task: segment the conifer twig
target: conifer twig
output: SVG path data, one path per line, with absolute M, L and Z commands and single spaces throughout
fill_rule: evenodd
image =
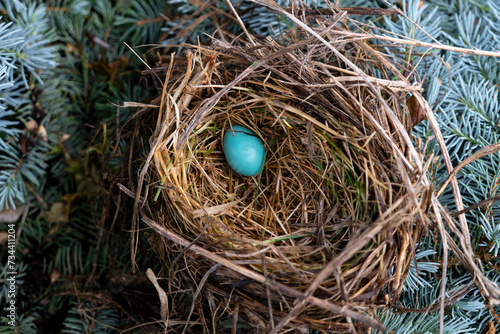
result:
M 468 212 L 475 209 L 487 204 L 497 201 L 500 201 L 500 195 L 498 195 L 482 201 L 481 201 L 464 209 L 457 212 L 451 214 L 451 217 L 454 218 L 460 215 Z

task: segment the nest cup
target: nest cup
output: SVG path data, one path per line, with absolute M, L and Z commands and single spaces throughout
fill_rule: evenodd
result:
M 365 74 L 365 79 L 350 68 L 324 45 L 303 31 L 286 33 L 278 40 L 241 39 L 231 44 L 220 42 L 210 47 L 187 46 L 182 56 L 164 58 L 164 70 L 156 72 L 164 82 L 156 130 L 152 139 L 154 158 L 149 170 L 148 183 L 158 187 L 159 197 L 149 199 L 153 219 L 176 237 L 172 239 L 158 233 L 155 244 L 161 252 L 169 278 L 171 299 L 179 298 L 187 286 L 195 296 L 192 318 L 205 325 L 215 320 L 218 327 L 229 314 L 262 330 L 269 330 L 282 319 L 284 329 L 300 326 L 326 331 L 345 332 L 355 327 L 364 331 L 369 325 L 362 316 L 373 316 L 377 307 L 394 303 L 400 293 L 412 258 L 412 251 L 422 232 L 423 222 L 417 217 L 418 210 L 427 204 L 425 186 L 409 192 L 403 178 L 418 182 L 419 176 L 405 158 L 409 156 L 408 147 L 401 130 L 412 132 L 405 97 L 416 88 L 392 79 L 392 72 L 400 66 L 381 58 L 380 54 L 363 41 L 332 43 Z M 222 144 L 224 133 L 233 125 L 241 125 L 252 130 L 263 142 L 266 152 L 266 162 L 261 173 L 252 177 L 243 177 L 231 170 L 224 157 Z M 297 293 L 308 293 L 316 300 L 297 307 Z M 345 308 L 362 315 L 354 324 L 346 321 Z M 186 319 L 179 308 L 172 304 L 169 316 Z M 399 125 L 389 116 L 386 106 L 393 112 Z M 381 95 L 375 94 L 366 81 L 371 83 Z M 205 307 L 214 314 L 210 315 L 201 312 Z

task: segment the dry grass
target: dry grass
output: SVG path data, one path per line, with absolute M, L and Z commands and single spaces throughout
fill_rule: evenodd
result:
M 348 28 L 348 19 L 341 14 L 326 18 L 315 16 L 314 22 L 305 17 L 295 16 L 271 3 L 258 1 L 290 18 L 299 27 L 274 39 L 260 39 L 247 33 L 239 37 L 226 35 L 209 46 L 186 45 L 184 54 L 163 59 L 163 70 L 154 71 L 163 82 L 155 133 L 151 141 L 152 149 L 141 175 L 137 198 L 142 195 L 149 201 L 136 201 L 143 220 L 161 236 L 152 242 L 160 251 L 167 270 L 164 274 L 170 280 L 167 295 L 172 301 L 190 290 L 194 300 L 187 322 L 174 322 L 187 327 L 197 324 L 210 331 L 215 321 L 232 313 L 234 333 L 239 316 L 263 331 L 277 333 L 302 326 L 327 332 L 365 332 L 368 327 L 384 329 L 373 317 L 377 308 L 396 304 L 417 243 L 426 228 L 435 227 L 443 234 L 445 266 L 448 244 L 472 272 L 476 271 L 469 252 L 463 224 L 458 228 L 447 211 L 441 207 L 425 174 L 428 166 L 411 140 L 412 119 L 406 102 L 411 93 L 415 96 L 436 131 L 435 120 L 418 87 L 409 83 L 416 78 L 409 65 L 395 61 L 367 42 L 368 34 L 354 34 Z M 243 125 L 253 130 L 263 141 L 267 152 L 266 163 L 261 174 L 254 177 L 242 177 L 233 172 L 224 159 L 222 141 L 224 133 L 233 124 Z M 164 322 L 187 318 L 177 304 L 164 309 Z M 444 221 L 453 226 L 452 231 L 463 239 L 461 251 L 444 230 Z M 479 273 L 477 279 L 493 297 L 496 292 Z M 148 184 L 149 193 L 141 190 L 144 179 Z

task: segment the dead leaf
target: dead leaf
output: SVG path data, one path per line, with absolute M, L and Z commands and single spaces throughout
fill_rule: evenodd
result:
M 425 110 L 424 109 L 420 104 L 418 100 L 415 95 L 412 95 L 409 99 L 407 103 L 410 112 L 410 116 L 412 123 L 412 128 L 421 122 L 426 118 Z
M 74 45 L 70 43 L 67 43 L 66 45 L 66 49 L 67 53 L 72 53 L 81 54 L 81 47 L 79 46 Z
M 191 2 L 189 3 L 196 7 L 201 7 L 205 4 L 204 1 L 196 0 L 192 0 L 188 1 Z
M 27 122 L 27 127 L 30 132 L 36 132 L 36 130 L 38 127 L 38 125 L 36 121 L 35 120 L 31 120 Z
M 69 151 L 64 144 L 64 141 L 68 140 L 70 137 L 70 135 L 68 134 L 63 134 L 59 140 L 59 142 L 58 142 L 60 147 L 63 152 L 66 159 L 66 160 L 70 160 L 71 159 L 71 155 L 70 155 Z
M 63 134 L 63 137 L 62 135 L 59 141 L 59 143 L 61 143 L 67 140 L 71 137 L 70 134 Z
M 38 134 L 42 139 L 44 142 L 48 142 L 47 132 L 44 126 L 42 125 L 40 125 L 38 129 Z
M 4 231 L 0 231 L 0 245 L 2 245 L 7 242 L 9 234 L 9 233 Z
M 148 277 L 151 282 L 155 287 L 158 293 L 160 300 L 160 305 L 161 309 L 160 309 L 162 320 L 162 321 L 166 323 L 167 322 L 168 306 L 168 299 L 167 295 L 164 290 L 160 286 L 154 273 L 149 267 L 146 272 L 147 277 Z
M 494 324 L 494 321 L 492 321 L 488 323 L 488 328 L 486 334 L 495 334 L 496 332 Z
M 4 209 L 0 211 L 0 223 L 13 223 L 17 222 L 23 213 L 25 209 L 25 206 L 18 206 L 15 210 L 13 209 L 8 209 L 4 208 Z
M 67 204 L 63 202 L 56 202 L 51 205 L 50 211 L 47 212 L 47 211 L 42 214 L 43 218 L 48 222 L 53 223 L 63 223 L 68 221 L 69 217 L 69 213 L 67 209 Z
M 55 269 L 52 269 L 51 276 L 50 274 L 50 279 L 51 283 L 53 283 L 58 280 L 61 275 L 61 273 Z

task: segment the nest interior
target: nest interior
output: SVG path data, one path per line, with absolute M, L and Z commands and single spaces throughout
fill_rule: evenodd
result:
M 163 83 L 156 130 L 152 139 L 152 163 L 148 168 L 147 182 L 158 189 L 159 198 L 150 199 L 151 217 L 174 237 L 158 234 L 155 244 L 162 252 L 173 298 L 188 287 L 195 295 L 196 312 L 198 318 L 223 319 L 228 314 L 239 314 L 255 327 L 271 329 L 303 326 L 320 330 L 340 332 L 374 326 L 365 315 L 374 315 L 377 307 L 394 303 L 401 291 L 412 257 L 412 252 L 426 224 L 430 190 L 411 161 L 409 140 L 412 124 L 406 99 L 419 88 L 397 79 L 406 64 L 395 62 L 363 40 L 340 38 L 326 21 L 316 21 L 330 47 L 320 41 L 306 29 L 289 30 L 276 38 L 259 39 L 247 34 L 228 42 L 224 39 L 217 40 L 210 46 L 186 46 L 182 55 L 162 58 L 161 69 L 155 72 Z M 224 158 L 222 140 L 226 130 L 236 124 L 252 129 L 262 141 L 266 150 L 266 160 L 262 173 L 253 177 L 243 177 L 232 171 Z M 172 304 L 169 317 L 183 313 Z M 202 315 L 203 304 L 216 316 Z M 360 321 L 355 323 L 345 322 L 346 317 Z M 342 23 L 335 29 L 348 30 Z M 335 48 L 343 57 L 331 50 Z

